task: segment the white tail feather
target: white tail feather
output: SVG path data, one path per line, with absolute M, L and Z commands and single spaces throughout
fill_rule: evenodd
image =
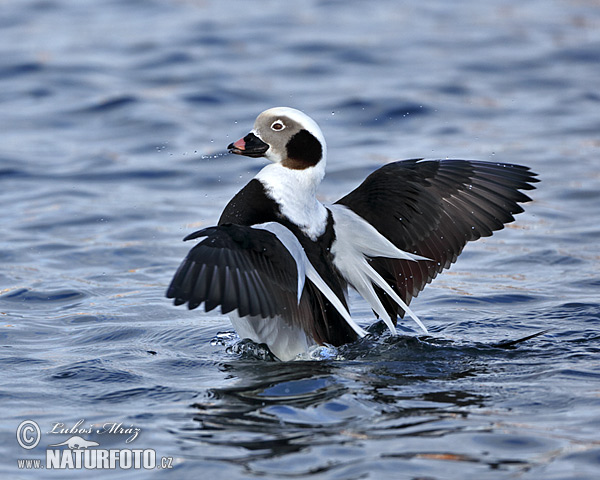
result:
M 252 228 L 265 230 L 274 234 L 280 241 L 293 257 L 296 263 L 298 276 L 297 281 L 297 301 L 299 305 L 306 277 L 305 266 L 308 261 L 309 260 L 303 261 L 306 255 L 302 247 L 297 239 L 289 229 L 279 223 L 273 222 L 268 222 L 261 224 L 252 226 Z
M 412 310 L 408 306 L 396 293 L 384 279 L 365 261 L 365 266 L 367 273 L 371 279 L 391 297 L 417 324 L 425 333 L 429 333 L 426 327 Z
M 416 261 L 429 259 L 421 256 L 402 251 L 396 247 L 371 225 L 355 213 L 343 205 L 332 205 L 328 207 L 332 213 L 335 222 L 334 227 L 336 237 L 331 250 L 334 256 L 334 264 L 349 284 L 369 303 L 371 307 L 386 324 L 392 333 L 396 334 L 395 325 L 374 290 L 373 283 L 383 289 L 417 324 L 427 334 L 427 329 L 416 315 L 396 293 L 390 286 L 367 262 L 366 256 L 392 258 Z
M 306 270 L 307 276 L 332 304 L 338 311 L 346 321 L 351 328 L 362 338 L 368 333 L 354 322 L 346 308 L 343 305 L 340 300 L 324 281 L 306 257 L 307 266 Z
M 368 333 L 358 325 L 351 317 L 348 311 L 344 306 L 341 301 L 324 281 L 310 262 L 303 248 L 293 233 L 287 227 L 275 222 L 268 222 L 263 224 L 253 226 L 253 228 L 263 229 L 272 233 L 276 236 L 290 253 L 296 262 L 298 274 L 298 303 L 300 300 L 306 277 L 320 290 L 336 309 L 352 329 L 362 338 Z

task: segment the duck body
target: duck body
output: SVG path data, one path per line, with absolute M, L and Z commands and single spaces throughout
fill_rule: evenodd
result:
M 397 319 L 407 313 L 426 331 L 425 326 L 407 305 L 436 275 L 455 261 L 467 242 L 491 234 L 513 220 L 513 215 L 523 211 L 519 203 L 531 200 L 519 190 L 529 190 L 537 180 L 529 168 L 516 165 L 463 160 L 405 160 L 385 165 L 368 176 L 360 186 L 332 205 L 325 206 L 317 200 L 316 191 L 325 173 L 326 144 L 319 126 L 304 113 L 287 107 L 277 107 L 259 114 L 251 133 L 228 147 L 232 153 L 254 157 L 265 156 L 270 162 L 226 206 L 217 224 L 189 235 L 186 239 L 203 238 L 191 250 L 178 269 L 166 293 L 178 305 L 187 303 L 189 310 L 203 305 L 206 312 L 220 306 L 222 314 L 227 314 L 240 337 L 266 344 L 279 360 L 291 360 L 317 343 L 341 346 L 367 334 L 349 315 L 347 292 L 349 286 L 356 290 L 394 333 Z

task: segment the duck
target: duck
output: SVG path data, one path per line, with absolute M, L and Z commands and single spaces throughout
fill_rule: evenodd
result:
M 317 197 L 317 190 L 325 175 L 327 146 L 323 133 L 316 122 L 302 111 L 288 107 L 274 107 L 259 113 L 251 132 L 227 146 L 230 153 L 270 161 L 226 205 L 216 225 L 189 234 L 184 240 L 198 239 L 176 271 L 165 295 L 177 305 L 186 305 L 191 310 L 202 307 L 206 313 L 220 307 L 221 314 L 227 315 L 240 338 L 266 345 L 272 354 L 282 362 L 304 357 L 311 348 L 321 345 L 337 347 L 354 342 L 368 334 L 350 315 L 348 289 L 352 288 L 368 303 L 376 318 L 381 319 L 393 334 L 397 334 L 397 321 L 408 315 L 427 334 L 428 329 L 408 305 L 436 276 L 455 262 L 467 243 L 492 234 L 515 220 L 513 216 L 524 211 L 520 204 L 532 201 L 524 192 L 533 189 L 538 175 L 525 166 L 515 164 L 455 159 L 410 159 L 387 163 L 374 171 L 356 188 L 332 204 L 324 205 Z

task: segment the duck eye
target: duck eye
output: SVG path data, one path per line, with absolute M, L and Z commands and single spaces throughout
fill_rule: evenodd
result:
M 280 131 L 284 129 L 285 127 L 285 126 L 280 120 L 276 120 L 271 126 L 271 130 L 272 129 L 276 131 Z

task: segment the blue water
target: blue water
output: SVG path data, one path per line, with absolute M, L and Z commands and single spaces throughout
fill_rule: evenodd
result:
M 303 2 L 188 0 L 25 0 L 3 3 L 0 19 L 0 346 L 0 472 L 3 478 L 105 477 L 109 471 L 20 471 L 17 459 L 44 459 L 46 447 L 68 439 L 68 434 L 48 434 L 54 423 L 96 425 L 113 422 L 142 429 L 133 445 L 173 459 L 172 470 L 116 469 L 109 477 L 394 479 L 597 479 L 600 468 L 600 12 L 596 1 L 394 1 L 308 0 Z M 285 363 L 270 362 L 256 346 L 239 344 L 228 321 L 216 313 L 203 315 L 172 306 L 163 293 L 189 246 L 180 239 L 198 227 L 214 224 L 227 200 L 260 169 L 264 161 L 225 155 L 225 145 L 247 133 L 257 113 L 277 104 L 300 108 L 319 121 L 329 145 L 328 175 L 319 192 L 325 203 L 338 199 L 384 162 L 405 158 L 469 158 L 526 164 L 540 174 L 541 181 L 518 221 L 492 237 L 469 245 L 451 270 L 438 277 L 411 305 L 432 332 L 425 337 L 407 319 L 398 338 L 385 333 L 336 351 L 321 352 L 320 360 Z M 14 434 L 24 419 L 40 424 L 41 443 L 31 451 L 20 447 Z M 106 448 L 126 448 L 123 435 L 82 435 Z M 374 320 L 366 305 L 353 296 L 352 314 L 365 327 Z M 494 345 L 545 330 L 544 334 L 508 349 Z

